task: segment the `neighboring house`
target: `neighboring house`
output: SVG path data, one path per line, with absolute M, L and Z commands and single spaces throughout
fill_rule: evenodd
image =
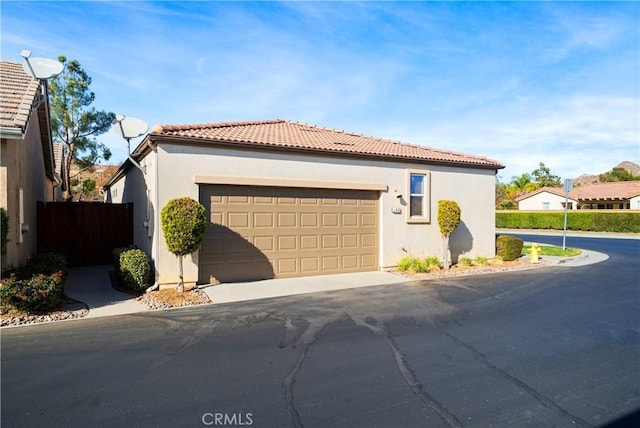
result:
M 576 187 L 570 192 L 570 196 L 577 200 L 578 204 L 578 209 L 640 209 L 640 181 L 621 181 L 619 182 L 613 182 L 599 183 Z
M 623 181 L 619 182 L 613 182 L 589 184 L 574 188 L 569 194 L 569 209 L 640 209 L 640 181 Z M 543 187 L 533 192 L 523 195 L 516 199 L 520 210 L 564 210 L 565 197 L 563 188 L 555 188 Z
M 53 201 L 56 192 L 55 188 L 59 180 L 54 171 L 54 152 L 52 144 L 48 103 L 47 97 L 41 97 L 42 91 L 40 82 L 33 79 L 24 72 L 21 64 L 0 60 L 0 207 L 6 209 L 9 219 L 9 230 L 7 250 L 2 256 L 2 267 L 10 265 L 21 266 L 37 252 L 37 240 L 36 201 Z
M 518 210 L 564 210 L 565 204 L 565 196 L 563 187 L 542 187 L 532 192 L 522 195 L 515 200 L 518 204 Z M 577 209 L 577 201 L 569 196 L 567 208 L 573 210 Z
M 177 283 L 177 259 L 166 248 L 159 221 L 160 211 L 171 198 L 188 196 L 200 201 L 206 208 L 209 222 L 202 248 L 191 257 L 185 257 L 185 282 L 209 283 L 377 270 L 395 265 L 404 255 L 441 255 L 442 240 L 437 221 L 437 201 L 443 199 L 456 200 L 461 208 L 462 222 L 450 239 L 453 260 L 461 255 L 494 257 L 495 251 L 495 225 L 494 204 L 496 171 L 504 167 L 498 161 L 283 120 L 154 127 L 132 154 L 140 169 L 128 159 L 105 186 L 105 202 L 134 202 L 134 243 L 152 256 L 159 283 Z

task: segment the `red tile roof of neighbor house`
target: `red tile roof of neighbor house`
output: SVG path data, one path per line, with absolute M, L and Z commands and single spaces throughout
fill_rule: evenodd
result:
M 640 195 L 640 181 L 622 181 L 620 182 L 613 182 L 599 183 L 575 187 L 569 194 L 572 198 L 577 200 L 598 199 L 626 199 Z
M 388 158 L 427 161 L 450 164 L 460 164 L 492 169 L 504 168 L 499 161 L 481 157 L 400 142 L 295 122 L 279 119 L 274 120 L 176 125 L 155 125 L 150 134 L 155 135 L 198 139 L 206 141 L 230 143 L 244 146 L 271 147 L 307 152 L 322 152 Z
M 568 195 L 570 199 L 576 200 L 615 199 L 626 199 L 640 195 L 640 181 L 622 181 L 620 182 L 613 182 L 589 184 L 578 187 L 574 187 L 572 191 Z M 564 191 L 562 187 L 543 187 L 516 198 L 517 202 L 528 198 L 543 192 L 551 193 L 560 196 L 564 196 Z
M 544 186 L 534 191 L 518 196 L 514 201 L 519 201 L 536 195 L 545 192 L 553 194 L 559 196 L 564 196 L 564 191 L 563 187 L 552 187 Z
M 24 71 L 21 64 L 7 61 L 0 61 L 0 127 L 11 128 L 18 128 L 24 131 L 28 122 L 35 101 L 38 93 L 39 86 L 39 82 L 28 75 Z

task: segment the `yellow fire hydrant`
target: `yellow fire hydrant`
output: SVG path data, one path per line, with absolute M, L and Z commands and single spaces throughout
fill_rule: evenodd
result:
M 535 243 L 533 243 L 532 245 L 531 243 L 530 254 L 530 263 L 535 264 L 539 263 L 540 262 L 539 257 L 539 250 L 540 250 L 539 246 Z

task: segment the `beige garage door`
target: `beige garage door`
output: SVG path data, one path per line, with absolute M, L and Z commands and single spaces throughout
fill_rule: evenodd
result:
M 200 200 L 209 214 L 210 221 L 199 256 L 199 282 L 206 283 L 218 281 L 225 282 L 378 270 L 378 191 L 336 190 L 218 185 L 201 185 L 200 190 Z

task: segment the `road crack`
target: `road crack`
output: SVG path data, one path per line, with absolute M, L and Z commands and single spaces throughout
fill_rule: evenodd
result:
M 530 395 L 543 406 L 551 410 L 572 424 L 581 427 L 592 427 L 592 425 L 579 417 L 570 413 L 552 400 L 524 382 L 500 368 L 490 362 L 485 355 L 470 345 L 451 334 L 435 323 L 431 324 L 445 336 L 449 338 L 454 343 L 470 352 L 475 359 L 489 369 L 493 373 L 499 377 L 506 380 Z
M 384 338 L 392 351 L 397 367 L 406 384 L 410 387 L 415 396 L 421 400 L 427 407 L 437 413 L 446 426 L 454 428 L 461 428 L 462 425 L 455 415 L 435 399 L 425 390 L 410 366 L 404 354 L 399 348 L 395 341 L 388 332 L 386 325 L 383 327 L 378 327 L 377 322 L 371 322 L 374 320 L 369 317 L 362 321 L 350 317 L 354 323 L 359 326 L 365 327 L 375 334 Z

